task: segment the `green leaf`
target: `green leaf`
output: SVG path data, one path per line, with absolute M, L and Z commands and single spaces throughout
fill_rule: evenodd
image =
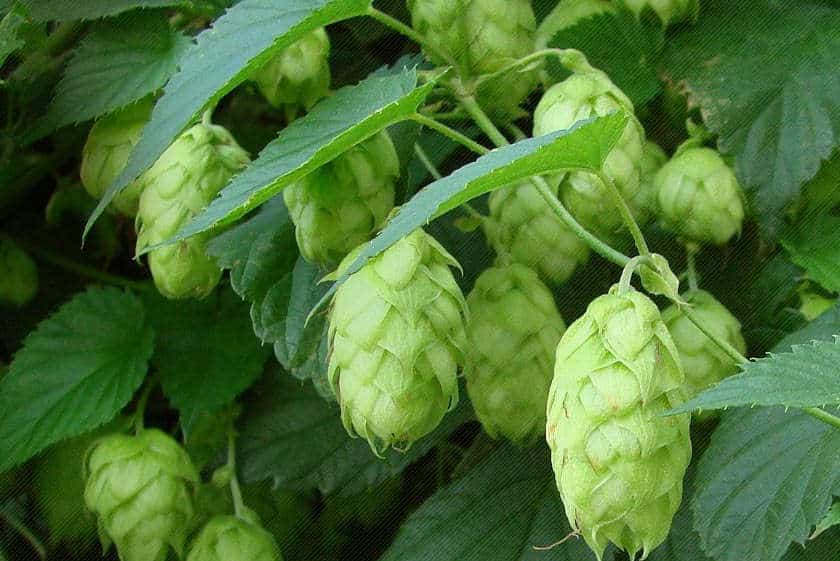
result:
M 41 21 L 63 21 L 96 19 L 115 15 L 127 11 L 139 8 L 155 8 L 184 5 L 190 4 L 193 0 L 29 0 L 25 2 L 34 19 Z
M 813 539 L 820 535 L 830 528 L 836 526 L 840 526 L 840 502 L 836 502 L 829 510 L 825 517 L 820 521 L 811 537 Z
M 112 419 L 128 402 L 143 380 L 152 351 L 153 331 L 147 322 L 142 304 L 134 294 L 111 288 L 92 288 L 77 296 L 40 324 L 26 339 L 22 348 L 16 355 L 8 373 L 0 381 L 0 472 L 22 462 L 54 442 L 84 433 Z
M 318 27 L 365 13 L 371 0 L 297 0 L 292 3 L 273 0 L 242 0 L 215 21 L 212 27 L 199 34 L 195 43 L 179 61 L 180 71 L 171 78 L 125 168 L 109 189 L 88 221 L 85 234 L 115 196 L 134 179 L 151 166 L 180 133 L 188 127 L 207 108 L 212 107 L 225 95 L 246 79 L 253 70 L 266 62 L 272 55 Z
M 202 214 L 198 216 L 166 244 L 183 239 L 214 227 L 229 224 L 277 194 L 286 186 L 327 163 L 354 146 L 385 128 L 409 117 L 433 88 L 432 82 L 416 88 L 416 70 L 404 69 L 386 76 L 374 75 L 356 85 L 345 87 L 321 102 L 306 116 L 290 124 L 263 150 L 255 161 L 229 184 Z
M 840 141 L 840 83 L 836 79 L 840 69 L 840 11 L 804 2 L 710 0 L 704 3 L 698 24 L 668 41 L 667 72 L 673 81 L 682 82 L 692 102 L 700 108 L 706 125 L 720 136 L 718 144 L 723 153 L 734 158 L 736 172 L 742 184 L 752 196 L 752 207 L 767 231 L 776 234 L 783 217 L 781 210 L 798 195 L 800 186 L 816 174 L 822 161 L 828 158 Z
M 36 127 L 34 138 L 71 123 L 78 123 L 107 114 L 157 91 L 177 71 L 179 59 L 192 44 L 191 40 L 170 27 L 164 14 L 157 12 L 143 12 L 127 17 L 102 23 L 82 43 L 71 58 L 57 87 L 56 94 L 47 113 Z
M 21 26 L 26 23 L 26 18 L 19 7 L 16 6 L 0 20 L 0 68 L 5 62 L 7 57 L 15 52 L 19 49 L 24 46 L 25 42 L 22 38 L 18 36 L 18 31 Z

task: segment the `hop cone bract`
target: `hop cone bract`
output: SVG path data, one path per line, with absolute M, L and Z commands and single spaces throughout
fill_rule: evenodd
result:
M 0 238 L 0 302 L 20 307 L 29 303 L 37 293 L 39 284 L 39 278 L 37 266 L 30 256 L 14 242 L 6 238 Z
M 555 373 L 548 399 L 546 437 L 552 453 L 552 464 L 570 525 L 578 530 L 599 559 L 609 541 L 627 551 L 631 559 L 642 549 L 644 557 L 665 540 L 682 497 L 682 480 L 690 459 L 689 415 L 663 417 L 659 415 L 684 401 L 683 376 L 676 348 L 655 304 L 647 297 L 631 288 L 623 294 L 615 286 L 610 292 L 592 301 L 584 315 L 569 327 L 557 347 Z
M 170 547 L 178 554 L 182 553 L 190 520 L 194 514 L 192 490 L 199 478 L 185 450 L 167 434 L 155 429 L 147 429 L 134 436 L 115 434 L 103 438 L 91 447 L 86 460 L 86 483 L 84 497 L 86 506 L 96 514 L 102 542 L 106 549 L 113 541 L 122 561 L 165 561 Z
M 337 289 L 331 306 L 329 330 L 330 348 L 328 378 L 340 405 L 343 424 L 350 434 L 365 437 L 375 451 L 390 446 L 404 448 L 433 430 L 458 400 L 457 372 L 464 362 L 466 302 L 449 268 L 459 264 L 428 234 L 419 228 L 365 264 Z M 361 246 L 348 255 L 334 275 L 340 275 L 360 254 Z
M 607 13 L 615 13 L 615 6 L 608 0 L 561 0 L 541 22 L 536 33 L 536 50 L 545 49 L 557 33 L 573 26 L 583 20 Z
M 137 253 L 169 239 L 208 205 L 232 176 L 249 162 L 248 154 L 239 146 L 227 130 L 220 126 L 207 123 L 198 123 L 183 133 L 139 179 L 143 190 L 140 200 L 137 218 Z M 221 270 L 205 250 L 208 234 L 200 234 L 176 243 L 151 250 L 148 255 L 148 263 L 158 290 L 167 298 L 204 297 L 212 291 L 220 279 Z
M 529 443 L 544 436 L 546 403 L 553 370 L 555 348 L 565 327 L 551 293 L 532 270 L 520 264 L 489 268 L 479 276 L 467 299 L 470 316 L 467 326 L 468 344 L 468 358 L 466 371 L 467 391 L 479 420 L 490 437 L 502 436 L 517 443 Z
M 194 541 L 187 557 L 187 561 L 281 561 L 282 557 L 278 546 L 273 536 L 258 524 L 256 520 L 250 521 L 231 515 L 217 515 L 209 520 Z
M 665 27 L 669 24 L 691 19 L 696 18 L 699 9 L 698 0 L 620 0 L 626 7 L 638 16 L 647 10 L 652 10 L 659 18 Z
M 394 205 L 395 183 L 399 175 L 400 163 L 394 146 L 387 132 L 383 132 L 352 148 L 328 164 L 314 171 L 284 190 L 284 199 L 296 229 L 296 238 L 302 255 L 308 260 L 324 265 L 335 265 L 351 250 L 371 237 L 383 225 Z

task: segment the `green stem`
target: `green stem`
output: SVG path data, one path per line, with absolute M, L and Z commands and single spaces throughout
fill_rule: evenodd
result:
M 480 84 L 508 73 L 520 67 L 525 66 L 536 60 L 549 56 L 556 56 L 562 60 L 562 56 L 566 51 L 562 49 L 549 48 L 533 52 L 515 61 L 495 72 L 483 75 L 476 79 L 476 84 Z
M 479 127 L 497 147 L 505 146 L 511 144 L 508 140 L 492 122 L 473 96 L 465 96 L 459 98 L 459 102 L 466 111 Z
M 686 262 L 687 268 L 686 272 L 690 290 L 695 291 L 699 288 L 698 278 L 696 268 L 695 256 L 699 248 L 695 245 L 691 243 L 686 243 Z
M 136 405 L 132 421 L 135 430 L 135 434 L 141 433 L 144 429 L 144 421 L 145 411 L 149 397 L 157 382 L 155 378 L 148 378 L 141 392 Z
M 520 127 L 513 123 L 507 123 L 505 126 L 510 132 L 516 141 L 520 141 L 529 137 Z
M 416 113 L 409 118 L 425 126 L 442 134 L 472 151 L 480 155 L 488 154 L 491 150 L 485 147 L 459 132 L 444 124 L 438 122 L 422 114 Z
M 30 529 L 25 526 L 23 522 L 12 516 L 6 512 L 0 510 L 0 515 L 10 527 L 20 534 L 31 546 L 36 552 L 40 559 L 44 560 L 47 556 L 47 551 L 45 546 L 35 535 Z
M 446 54 L 440 51 L 429 41 L 422 35 L 409 26 L 397 19 L 377 9 L 370 5 L 367 11 L 368 15 L 382 24 L 388 27 L 410 39 L 419 45 L 429 54 L 434 58 L 445 61 L 450 66 L 457 67 L 456 63 Z
M 60 61 L 54 60 L 65 52 L 70 45 L 87 26 L 81 23 L 74 21 L 60 24 L 45 40 L 43 47 L 31 53 L 11 74 L 10 80 L 26 80 L 52 67 L 56 67 Z
M 228 455 L 227 464 L 230 471 L 230 488 L 234 506 L 234 512 L 240 519 L 245 512 L 245 507 L 236 471 L 235 434 L 232 428 L 228 434 Z
M 836 428 L 840 429 L 840 418 L 826 412 L 821 409 L 813 407 L 801 409 L 807 414 Z
M 423 148 L 419 144 L 415 143 L 414 150 L 418 158 L 430 174 L 436 180 L 440 180 L 443 176 L 431 160 Z M 469 203 L 465 202 L 460 205 L 467 215 L 468 215 L 483 222 L 486 218 L 473 207 Z
M 632 212 L 614 182 L 602 170 L 596 173 L 598 177 L 606 187 L 608 193 L 619 212 L 626 226 L 630 232 L 633 238 L 640 255 L 646 256 L 650 256 L 650 250 L 638 224 L 633 216 Z
M 650 257 L 641 255 L 630 259 L 623 269 L 619 284 L 619 291 L 621 294 L 625 294 L 630 291 L 631 287 L 632 276 L 640 266 L 644 265 L 650 262 Z

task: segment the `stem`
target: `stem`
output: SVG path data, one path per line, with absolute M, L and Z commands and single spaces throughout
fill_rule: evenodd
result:
M 480 84 L 510 72 L 522 66 L 525 66 L 535 60 L 543 58 L 547 56 L 556 56 L 561 59 L 566 50 L 550 48 L 533 52 L 519 59 L 497 71 L 492 73 L 483 75 L 476 79 L 476 83 Z
M 415 153 L 421 162 L 430 174 L 435 180 L 439 180 L 443 177 L 439 170 L 438 170 L 425 151 L 418 143 L 415 143 L 414 148 Z
M 20 534 L 31 546 L 36 552 L 40 559 L 46 559 L 47 555 L 47 550 L 43 543 L 35 536 L 33 532 L 20 521 L 6 512 L 0 511 L 0 515 L 10 527 Z
M 446 61 L 447 65 L 457 67 L 456 63 L 446 54 L 440 51 L 434 46 L 422 35 L 417 32 L 412 28 L 399 20 L 375 8 L 371 4 L 367 11 L 368 15 L 382 24 L 403 35 L 418 44 L 434 58 Z
M 513 123 L 507 123 L 505 126 L 510 132 L 516 141 L 520 141 L 529 137 L 520 127 Z
M 690 290 L 695 291 L 699 288 L 697 272 L 696 269 L 695 256 L 698 250 L 697 246 L 693 244 L 687 243 L 686 246 L 687 277 Z
M 638 224 L 632 214 L 632 212 L 613 181 L 602 170 L 597 173 L 598 177 L 606 187 L 609 194 L 618 210 L 625 224 L 632 236 L 635 244 L 640 254 L 644 256 L 649 256 L 650 252 L 649 248 Z
M 245 511 L 245 507 L 236 471 L 235 450 L 235 435 L 232 428 L 228 434 L 228 457 L 227 464 L 231 474 L 230 485 L 231 493 L 234 505 L 234 511 L 237 517 L 241 518 Z
M 807 414 L 836 428 L 840 429 L 840 418 L 826 412 L 821 409 L 813 407 L 803 408 L 802 411 Z
M 144 429 L 144 418 L 146 406 L 151 392 L 156 385 L 156 381 L 153 377 L 146 381 L 146 385 L 141 392 L 134 412 L 132 421 L 136 434 L 141 433 Z
M 619 291 L 622 295 L 626 293 L 631 289 L 632 276 L 640 266 L 650 262 L 650 257 L 648 256 L 639 255 L 629 260 L 622 272 L 619 283 Z
M 422 114 L 416 113 L 409 118 L 420 124 L 438 132 L 478 154 L 483 155 L 489 153 L 489 149 L 474 141 L 468 137 L 446 125 L 438 122 Z
M 25 80 L 57 65 L 57 61 L 52 60 L 61 55 L 88 25 L 73 21 L 60 24 L 47 38 L 42 48 L 31 53 L 11 74 L 10 80 Z
M 490 139 L 497 147 L 505 146 L 511 144 L 508 140 L 492 122 L 473 96 L 459 97 L 459 101 L 462 106 L 476 123 L 479 127 Z

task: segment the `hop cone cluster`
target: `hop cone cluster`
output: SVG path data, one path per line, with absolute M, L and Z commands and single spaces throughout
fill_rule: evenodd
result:
M 330 309 L 328 378 L 340 405 L 343 424 L 351 435 L 357 434 L 367 439 L 374 451 L 391 446 L 405 448 L 434 429 L 458 400 L 457 372 L 464 363 L 466 302 L 449 268 L 458 264 L 435 239 L 419 228 L 366 264 L 337 289 Z M 341 275 L 362 251 L 360 247 L 348 255 L 333 276 Z
M 686 378 L 687 398 L 692 398 L 737 371 L 738 365 L 682 313 L 678 306 L 673 305 L 663 311 L 662 318 L 669 330 L 679 354 Z M 727 342 L 742 354 L 746 353 L 746 344 L 741 333 L 741 323 L 713 296 L 704 290 L 691 290 L 681 297 L 692 306 L 692 310 L 702 324 L 718 338 Z
M 569 327 L 557 347 L 554 379 L 549 394 L 547 410 L 547 440 L 551 450 L 553 468 L 569 521 L 600 559 L 609 541 L 628 552 L 631 559 L 642 549 L 644 557 L 665 540 L 682 497 L 682 480 L 691 456 L 688 415 L 664 417 L 659 415 L 684 401 L 683 376 L 676 348 L 655 304 L 647 297 L 631 288 L 623 293 L 615 287 L 610 292 L 592 301 L 584 315 Z
M 328 93 L 331 78 L 329 64 L 330 40 L 324 28 L 318 28 L 276 54 L 251 77 L 259 90 L 272 106 L 286 108 L 292 111 L 302 108 L 307 110 Z
M 537 271 L 544 280 L 560 284 L 567 280 L 578 266 L 587 262 L 589 255 L 589 248 L 554 212 L 535 187 L 530 182 L 498 189 L 489 196 L 490 219 L 485 225 L 487 236 L 502 262 L 520 263 Z M 554 186 L 555 195 L 558 188 Z
M 541 21 L 536 34 L 536 50 L 545 49 L 557 33 L 574 26 L 583 20 L 607 13 L 615 13 L 615 6 L 608 0 L 561 0 L 547 16 Z
M 639 198 L 641 189 L 641 168 L 644 140 L 644 130 L 634 115 L 632 102 L 604 73 L 589 66 L 581 53 L 569 54 L 564 65 L 574 72 L 570 77 L 546 90 L 534 113 L 534 136 L 540 136 L 560 130 L 568 129 L 577 122 L 595 116 L 602 116 L 617 111 L 623 111 L 631 116 L 618 143 L 606 158 L 603 171 L 613 182 L 627 203 L 632 205 Z M 560 196 L 563 203 L 579 222 L 603 238 L 613 239 L 624 226 L 619 212 L 615 209 L 606 187 L 598 177 L 590 173 L 576 171 L 565 174 L 560 187 Z
M 85 505 L 96 514 L 102 543 L 107 548 L 113 541 L 122 561 L 165 561 L 170 547 L 178 554 L 182 553 L 190 520 L 194 513 L 192 488 L 198 481 L 198 475 L 185 450 L 172 438 L 159 430 L 147 429 L 134 436 L 115 434 L 103 438 L 92 447 L 86 459 L 87 478 L 84 495 Z
M 669 24 L 696 18 L 699 10 L 698 0 L 620 0 L 626 7 L 638 16 L 640 16 L 646 11 L 652 10 L 659 18 L 665 27 Z
M 0 302 L 20 307 L 29 303 L 37 293 L 39 284 L 39 278 L 37 266 L 28 254 L 14 242 L 6 238 L 0 238 Z
M 149 119 L 153 108 L 153 100 L 148 97 L 98 120 L 91 129 L 83 149 L 80 171 L 81 182 L 89 194 L 96 199 L 100 199 L 124 168 L 133 148 L 139 140 L 142 131 Z M 134 217 L 137 212 L 139 199 L 142 188 L 139 181 L 135 181 L 114 197 L 111 203 L 116 210 L 129 217 Z
M 655 176 L 654 183 L 657 194 L 659 215 L 665 227 L 691 240 L 723 245 L 740 231 L 744 215 L 741 189 L 734 173 L 717 151 L 707 148 L 689 148 L 676 154 Z
M 301 253 L 307 260 L 324 265 L 335 265 L 351 250 L 371 237 L 383 225 L 394 205 L 395 183 L 399 175 L 400 164 L 395 148 L 387 132 L 383 132 L 354 147 L 328 164 L 309 174 L 284 190 L 284 199 L 296 229 L 296 237 Z
M 208 205 L 232 176 L 249 162 L 248 154 L 239 146 L 227 130 L 220 126 L 207 123 L 198 123 L 183 133 L 139 179 L 142 189 L 137 218 L 138 239 L 136 248 L 138 253 L 149 247 L 169 239 Z M 200 235 L 149 251 L 148 262 L 157 288 L 166 298 L 204 297 L 214 289 L 221 276 L 221 270 L 205 251 L 207 235 Z
M 281 561 L 282 557 L 278 546 L 273 536 L 255 521 L 249 521 L 232 515 L 217 515 L 209 520 L 194 541 L 186 561 Z
M 433 49 L 426 53 L 434 63 L 442 66 L 454 63 L 463 77 L 475 77 L 500 71 L 518 59 L 533 52 L 536 24 L 530 0 L 407 0 L 413 27 L 423 34 Z M 475 94 L 482 107 L 496 115 L 506 116 L 515 113 L 519 105 L 535 87 L 538 78 L 536 70 L 509 72 L 482 85 Z
M 467 299 L 470 317 L 467 327 L 468 359 L 465 375 L 468 393 L 478 418 L 487 433 L 494 438 L 502 436 L 516 443 L 530 443 L 544 436 L 546 403 L 553 370 L 555 348 L 565 327 L 551 293 L 533 270 L 521 265 L 515 264 L 488 269 L 480 275 Z

